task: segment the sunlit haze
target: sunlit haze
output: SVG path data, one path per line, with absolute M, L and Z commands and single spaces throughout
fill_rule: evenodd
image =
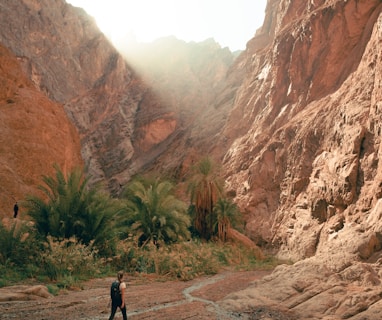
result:
M 193 41 L 200 42 L 212 37 L 223 47 L 229 47 L 231 51 L 245 49 L 246 44 L 254 35 L 257 29 L 263 24 L 266 2 L 268 0 L 134 0 L 66 0 L 75 6 L 84 8 L 88 13 L 95 18 L 99 27 L 106 36 L 116 43 L 127 35 L 133 35 L 138 42 L 150 42 L 156 39 L 172 35 L 187 42 Z

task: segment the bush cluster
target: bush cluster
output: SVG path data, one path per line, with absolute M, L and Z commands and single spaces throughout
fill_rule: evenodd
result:
M 248 269 L 262 268 L 273 265 L 271 261 L 266 262 L 256 260 L 254 254 L 246 248 L 230 243 L 214 242 L 202 242 L 198 239 L 160 246 L 152 244 L 142 247 L 138 246 L 136 239 L 119 240 L 118 251 L 115 256 L 107 258 L 100 256 L 95 249 L 88 245 L 81 244 L 74 238 L 59 240 L 49 236 L 47 242 L 32 246 L 25 243 L 37 241 L 31 238 L 19 239 L 13 242 L 15 251 L 21 249 L 20 254 L 28 254 L 29 262 L 21 264 L 16 256 L 0 263 L 0 287 L 8 285 L 28 278 L 48 283 L 53 284 L 59 288 L 68 288 L 78 285 L 81 281 L 91 278 L 114 275 L 116 270 L 122 269 L 132 275 L 145 274 L 152 274 L 162 278 L 184 280 L 190 280 L 198 276 L 215 274 L 225 268 Z M 1 237 L 0 248 L 4 243 L 5 237 Z M 28 248 L 27 252 L 20 248 Z

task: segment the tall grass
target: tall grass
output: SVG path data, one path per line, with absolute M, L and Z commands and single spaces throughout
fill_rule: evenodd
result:
M 255 253 L 246 248 L 230 243 L 224 243 L 192 241 L 174 244 L 158 248 L 154 245 L 143 248 L 139 248 L 130 241 L 126 241 L 120 245 L 120 255 L 113 260 L 113 265 L 115 269 L 123 269 L 130 273 L 149 273 L 170 278 L 184 280 L 189 280 L 199 276 L 215 274 L 224 269 L 247 270 L 272 268 L 278 263 L 272 259 L 262 261 L 256 260 Z
M 20 264 L 10 259 L 0 261 L 0 287 L 10 285 L 21 281 L 25 282 L 28 279 L 41 282 L 54 282 L 59 288 L 67 288 L 76 284 L 81 280 L 98 277 L 106 270 L 103 260 L 97 257 L 96 252 L 89 246 L 79 243 L 75 238 L 65 239 L 61 241 L 48 237 L 46 242 L 34 247 L 34 250 L 28 252 L 29 262 Z
M 96 277 L 101 273 L 101 269 L 103 264 L 103 260 L 96 257 L 96 251 L 92 250 L 91 245 L 87 246 L 78 242 L 75 238 L 65 239 L 61 241 L 55 240 L 51 237 L 47 237 L 48 241 L 45 245 L 45 249 L 40 256 L 44 274 L 51 280 L 59 280 L 63 283 L 63 287 L 68 287 L 78 279 L 85 279 L 91 277 Z

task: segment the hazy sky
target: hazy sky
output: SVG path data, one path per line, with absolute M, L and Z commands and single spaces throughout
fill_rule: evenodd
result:
M 212 37 L 223 47 L 228 46 L 232 51 L 245 49 L 246 42 L 252 38 L 257 29 L 263 24 L 265 8 L 267 0 L 133 0 L 66 0 L 73 5 L 84 8 L 87 12 L 95 18 L 100 29 L 114 41 L 129 33 L 133 33 L 139 42 L 150 42 L 158 38 L 173 35 L 182 40 L 199 42 Z

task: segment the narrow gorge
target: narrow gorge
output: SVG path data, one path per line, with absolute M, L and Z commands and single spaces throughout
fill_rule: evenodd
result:
M 164 38 L 133 51 L 119 52 L 98 29 L 92 17 L 62 0 L 3 0 L 0 5 L 0 112 L 1 127 L 0 178 L 1 182 L 0 217 L 9 216 L 13 202 L 36 188 L 39 176 L 53 172 L 52 163 L 57 162 L 67 170 L 78 165 L 86 167 L 93 183 L 102 181 L 115 196 L 134 174 L 151 171 L 170 174 L 180 181 L 193 162 L 207 153 L 221 164 L 227 191 L 232 194 L 246 221 L 245 232 L 256 244 L 293 264 L 279 266 L 273 273 L 244 290 L 231 294 L 220 301 L 222 307 L 234 312 L 264 305 L 291 313 L 297 319 L 378 319 L 382 317 L 381 281 L 382 277 L 382 166 L 379 162 L 382 132 L 382 1 L 375 0 L 268 0 L 264 22 L 239 56 L 221 47 L 212 39 L 199 43 L 186 43 L 175 38 Z

